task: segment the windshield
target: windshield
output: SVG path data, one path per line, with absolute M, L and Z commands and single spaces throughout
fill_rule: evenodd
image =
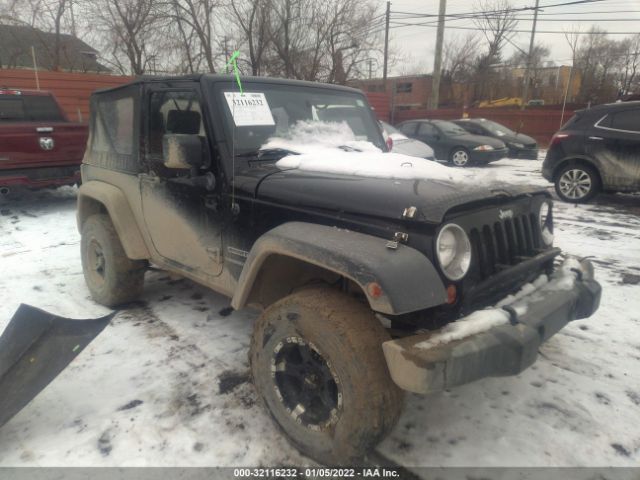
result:
M 336 135 L 334 141 L 336 147 L 343 147 L 347 138 L 366 148 L 368 146 L 386 150 L 385 144 L 376 121 L 363 96 L 359 93 L 334 90 L 327 88 L 247 82 L 243 82 L 243 95 L 239 92 L 236 84 L 231 82 L 216 82 L 213 87 L 216 100 L 221 104 L 224 115 L 224 128 L 226 137 L 233 140 L 235 155 L 242 155 L 257 151 L 262 148 L 283 147 L 277 140 L 287 140 L 287 148 L 294 150 L 295 143 L 304 144 L 309 142 L 309 133 L 317 131 L 323 134 L 326 143 L 326 133 L 339 129 L 342 135 Z
M 504 126 L 498 123 L 488 120 L 483 120 L 481 123 L 482 125 L 493 133 L 499 136 L 511 135 L 515 135 L 515 132 Z
M 433 120 L 432 123 L 436 125 L 445 135 L 460 135 L 469 134 L 464 129 L 453 123 L 448 121 L 438 120 Z

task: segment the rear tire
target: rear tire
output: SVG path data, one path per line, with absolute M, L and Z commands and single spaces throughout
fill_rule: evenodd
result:
M 585 203 L 594 197 L 601 190 L 601 183 L 597 172 L 593 167 L 583 164 L 568 164 L 561 168 L 555 178 L 555 189 L 558 196 L 564 201 L 574 203 Z
M 147 263 L 143 261 L 129 259 L 126 254 L 108 214 L 96 214 L 89 217 L 83 224 L 81 238 L 81 255 L 84 277 L 91 294 L 95 301 L 108 307 L 112 307 L 131 302 L 139 298 L 143 291 L 144 275 Z
M 308 289 L 291 294 L 268 308 L 255 323 L 250 353 L 251 367 L 254 385 L 265 407 L 292 444 L 310 458 L 327 465 L 355 465 L 360 463 L 367 452 L 386 436 L 398 420 L 402 407 L 403 393 L 391 380 L 382 350 L 381 344 L 391 338 L 366 305 L 333 289 L 322 287 Z
M 469 153 L 466 149 L 461 147 L 456 147 L 458 148 L 453 149 L 450 155 L 449 161 L 455 166 L 460 167 L 467 167 L 470 163 L 470 157 Z

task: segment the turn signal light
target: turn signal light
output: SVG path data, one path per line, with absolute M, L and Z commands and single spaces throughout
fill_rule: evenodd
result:
M 374 282 L 372 282 L 367 285 L 367 290 L 370 296 L 377 299 L 381 296 L 382 296 L 383 292 L 381 287 L 378 283 Z

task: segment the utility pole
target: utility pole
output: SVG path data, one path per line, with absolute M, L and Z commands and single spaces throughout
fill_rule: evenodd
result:
M 440 0 L 439 7 L 438 22 L 436 42 L 436 46 L 433 71 L 431 95 L 429 99 L 428 106 L 430 110 L 437 109 L 439 104 L 439 94 L 442 65 L 442 57 L 443 43 L 445 24 L 446 0 Z
M 372 60 L 370 57 L 368 60 L 368 68 L 369 72 L 368 77 L 370 80 L 372 77 Z
M 532 61 L 534 47 L 534 43 L 536 28 L 539 6 L 539 0 L 536 0 L 532 30 L 526 68 L 525 70 L 524 81 L 522 104 L 521 109 L 525 110 L 524 109 L 527 103 L 528 99 L 528 94 L 530 78 L 530 73 Z
M 388 51 L 389 35 L 390 13 L 391 2 L 387 0 L 386 9 L 385 34 L 384 47 L 384 53 L 383 76 L 383 84 L 386 91 L 386 86 L 388 63 Z

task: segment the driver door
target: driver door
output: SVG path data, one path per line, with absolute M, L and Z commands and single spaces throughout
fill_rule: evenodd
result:
M 191 175 L 203 173 L 211 168 L 210 154 L 198 92 L 194 90 L 158 89 L 150 92 L 147 97 L 148 110 L 146 130 L 144 173 L 140 175 L 140 186 L 141 200 L 146 226 L 157 254 L 162 257 L 167 265 L 177 267 L 206 280 L 221 274 L 223 265 L 221 254 L 221 229 L 207 207 L 207 200 L 211 193 L 195 182 L 190 182 Z M 200 138 L 203 154 L 203 164 L 195 171 L 167 168 L 164 163 L 163 136 L 171 134 L 195 135 Z

